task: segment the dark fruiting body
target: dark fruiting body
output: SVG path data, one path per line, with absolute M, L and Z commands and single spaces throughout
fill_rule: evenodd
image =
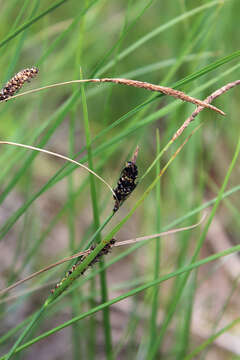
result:
M 93 265 L 98 262 L 100 258 L 104 255 L 107 255 L 110 251 L 113 245 L 115 244 L 116 240 L 117 239 L 112 238 L 109 243 L 106 244 L 103 248 L 89 264 L 88 267 L 92 266 Z M 71 269 L 67 271 L 64 278 L 55 286 L 55 289 L 53 289 L 52 288 L 51 293 L 54 293 L 55 290 L 60 287 L 65 280 L 74 272 L 78 265 L 80 263 L 86 258 L 87 254 L 81 256 L 78 264 L 73 265 Z M 93 244 L 90 248 L 90 252 L 94 250 L 96 246 L 94 245 Z M 86 270 L 85 268 L 81 273 L 82 276 Z
M 9 98 L 14 95 L 21 89 L 25 82 L 28 82 L 37 75 L 39 71 L 37 67 L 33 67 L 31 68 L 27 68 L 20 71 L 12 78 L 5 85 L 0 92 L 0 101 L 5 100 Z
M 119 208 L 120 206 L 132 192 L 135 188 L 137 185 L 135 182 L 136 179 L 138 174 L 138 170 L 136 165 L 133 161 L 128 161 L 124 169 L 122 171 L 120 177 L 118 181 L 117 186 L 114 190 L 115 196 L 114 194 L 115 204 L 113 210 L 115 213 Z

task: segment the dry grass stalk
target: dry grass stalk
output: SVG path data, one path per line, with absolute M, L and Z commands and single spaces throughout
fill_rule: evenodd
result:
M 238 85 L 240 85 L 240 80 L 236 80 L 236 81 L 229 83 L 219 89 L 214 92 L 204 100 L 204 102 L 209 103 L 210 103 L 215 99 L 229 90 L 234 87 Z M 174 135 L 172 139 L 174 141 L 176 140 L 189 125 L 204 108 L 205 107 L 199 106 L 198 106 L 194 112 L 191 115 L 183 124 L 177 131 Z

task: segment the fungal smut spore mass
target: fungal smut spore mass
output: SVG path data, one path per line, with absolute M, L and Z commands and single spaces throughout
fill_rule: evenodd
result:
M 116 187 L 114 190 L 115 195 L 114 196 L 115 203 L 114 205 L 113 212 L 117 211 L 121 205 L 137 186 L 136 181 L 135 183 L 138 174 L 138 170 L 135 161 L 128 161 L 125 167 L 122 171 Z

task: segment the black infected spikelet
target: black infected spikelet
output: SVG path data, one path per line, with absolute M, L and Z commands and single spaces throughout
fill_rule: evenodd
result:
M 28 82 L 38 74 L 39 70 L 36 66 L 31 68 L 27 68 L 20 71 L 12 78 L 5 85 L 0 92 L 0 101 L 9 99 L 9 98 L 13 96 L 21 89 L 25 82 Z
M 52 295 L 58 287 L 59 288 L 66 279 L 70 276 L 71 276 L 78 266 L 86 257 L 90 253 L 94 250 L 96 246 L 94 245 L 93 244 L 90 248 L 90 251 L 86 254 L 81 256 L 78 263 L 72 266 L 72 268 L 66 272 L 65 277 L 56 285 L 54 289 L 51 290 Z M 100 259 L 103 256 L 108 254 L 115 243 L 116 241 L 116 239 L 112 238 L 109 243 L 106 244 L 103 248 L 89 264 L 88 267 L 90 267 L 97 263 Z M 85 268 L 81 273 L 82 276 L 86 270 Z
M 92 266 L 99 261 L 102 256 L 107 255 L 110 251 L 113 245 L 115 244 L 116 240 L 117 239 L 112 238 L 109 243 L 106 244 L 103 248 L 89 264 L 88 266 Z M 94 245 L 92 245 L 90 249 L 92 251 L 94 250 L 96 246 Z
M 125 167 L 122 171 L 116 187 L 114 190 L 115 195 L 113 196 L 115 201 L 113 212 L 116 212 L 129 195 L 133 192 L 137 185 L 136 181 L 138 174 L 138 169 L 135 163 L 138 152 L 138 148 L 137 148 L 134 154 L 132 161 L 127 162 Z

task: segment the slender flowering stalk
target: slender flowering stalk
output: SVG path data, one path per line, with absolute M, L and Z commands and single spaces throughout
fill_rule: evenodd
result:
M 163 94 L 171 96 L 175 98 L 201 106 L 205 108 L 208 108 L 222 115 L 227 115 L 223 111 L 217 108 L 216 107 L 205 102 L 190 96 L 181 91 L 171 88 L 153 84 L 146 82 L 135 80 L 120 78 L 103 78 L 101 79 L 89 79 L 73 80 L 50 85 L 40 88 L 31 90 L 15 96 L 10 98 L 13 98 L 48 89 L 71 84 L 76 83 L 90 83 L 88 82 L 97 83 L 104 83 L 108 82 L 142 88 L 146 90 L 163 93 Z

